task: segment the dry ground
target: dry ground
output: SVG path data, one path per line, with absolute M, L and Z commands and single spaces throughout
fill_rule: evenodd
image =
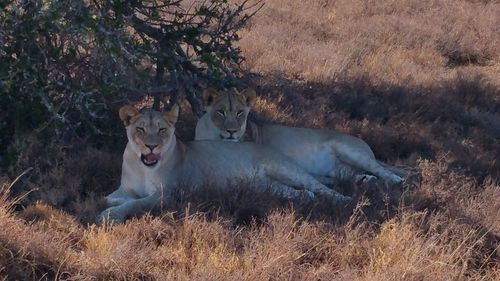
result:
M 16 146 L 23 151 L 15 168 L 3 174 L 0 195 L 0 278 L 8 280 L 291 280 L 500 280 L 500 5 L 499 1 L 475 0 L 329 1 L 269 0 L 243 32 L 239 44 L 246 58 L 247 82 L 258 90 L 259 96 L 255 118 L 280 123 L 334 129 L 361 137 L 367 141 L 382 161 L 415 167 L 420 176 L 399 189 L 389 189 L 383 186 L 354 186 L 347 183 L 336 188 L 360 200 L 356 210 L 333 210 L 325 201 L 310 205 L 286 202 L 245 185 L 225 189 L 206 187 L 207 191 L 177 190 L 167 209 L 111 227 L 98 227 L 92 224 L 93 217 L 103 208 L 102 197 L 118 185 L 122 150 L 125 145 L 125 135 L 118 140 L 105 140 L 99 148 L 78 144 L 68 147 L 43 143 L 30 135 L 18 140 Z M 181 138 L 192 138 L 194 119 L 184 105 L 183 118 L 178 125 Z M 30 166 L 35 169 L 11 187 L 13 178 Z

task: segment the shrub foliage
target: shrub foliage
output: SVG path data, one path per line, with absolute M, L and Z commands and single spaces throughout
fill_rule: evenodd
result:
M 202 111 L 198 93 L 203 85 L 230 86 L 238 81 L 239 64 L 242 60 L 239 49 L 232 44 L 238 39 L 237 32 L 257 9 L 257 5 L 247 5 L 247 1 L 237 4 L 231 4 L 224 0 L 211 0 L 200 2 L 176 0 L 142 1 L 97 0 L 93 1 L 72 0 L 68 1 L 0 1 L 0 8 L 0 128 L 4 133 L 0 140 L 1 154 L 6 155 L 5 149 L 12 140 L 13 135 L 31 131 L 67 138 L 82 136 L 90 131 L 95 135 L 109 134 L 112 130 L 107 127 L 109 110 L 122 103 L 140 99 L 147 95 L 153 97 L 156 107 L 167 94 L 172 100 L 187 99 L 196 115 Z

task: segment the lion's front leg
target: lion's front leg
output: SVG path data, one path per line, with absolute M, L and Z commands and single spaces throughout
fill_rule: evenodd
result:
M 122 189 L 121 185 L 119 188 L 105 197 L 106 203 L 108 207 L 120 205 L 132 200 L 136 200 L 138 198 L 126 192 Z
M 137 215 L 153 209 L 155 206 L 161 202 L 161 193 L 158 192 L 143 198 L 130 200 L 123 203 L 119 205 L 111 207 L 105 210 L 98 216 L 97 220 L 100 224 L 100 222 L 107 222 L 120 223 L 130 216 Z

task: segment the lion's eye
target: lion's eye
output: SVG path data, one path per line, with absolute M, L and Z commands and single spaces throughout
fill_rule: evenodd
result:
M 136 128 L 137 132 L 144 133 L 145 131 L 145 129 L 141 127 L 138 127 Z
M 158 132 L 161 133 L 165 132 L 166 130 L 166 128 L 159 128 Z
M 242 116 L 244 112 L 241 110 L 237 112 L 237 117 L 241 117 Z
M 218 114 L 222 116 L 225 116 L 225 111 L 223 110 L 218 110 L 216 111 L 217 113 Z

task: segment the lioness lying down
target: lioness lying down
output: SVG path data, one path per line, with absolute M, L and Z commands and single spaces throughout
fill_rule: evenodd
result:
M 195 140 L 220 140 L 233 142 L 242 141 L 250 141 L 260 143 L 289 157 L 299 166 L 325 184 L 332 184 L 339 179 L 353 179 L 357 181 L 366 181 L 378 177 L 392 184 L 402 183 L 402 176 L 406 174 L 404 170 L 393 167 L 376 160 L 371 148 L 362 140 L 352 136 L 329 130 L 312 129 L 266 124 L 259 126 L 247 120 L 251 104 L 256 95 L 254 89 L 247 89 L 239 93 L 235 89 L 225 92 L 218 92 L 212 89 L 208 89 L 203 92 L 207 112 L 197 122 Z M 363 174 L 368 172 L 374 175 Z
M 315 194 L 330 196 L 334 203 L 344 203 L 350 201 L 350 199 L 326 187 L 284 156 L 268 148 L 252 143 L 231 143 L 216 141 L 197 141 L 184 143 L 177 139 L 174 134 L 179 109 L 175 104 L 170 111 L 163 113 L 152 110 L 144 110 L 140 112 L 132 106 L 125 106 L 120 109 L 119 114 L 126 127 L 128 142 L 123 157 L 121 181 L 119 188 L 106 197 L 106 201 L 109 207 L 100 214 L 98 220 L 108 219 L 117 222 L 123 221 L 126 217 L 146 211 L 151 209 L 161 202 L 162 196 L 168 196 L 172 187 L 178 185 L 191 185 L 198 186 L 208 183 L 223 185 L 243 179 L 251 179 L 259 186 L 268 186 L 284 196 L 291 197 L 306 195 L 311 196 Z

